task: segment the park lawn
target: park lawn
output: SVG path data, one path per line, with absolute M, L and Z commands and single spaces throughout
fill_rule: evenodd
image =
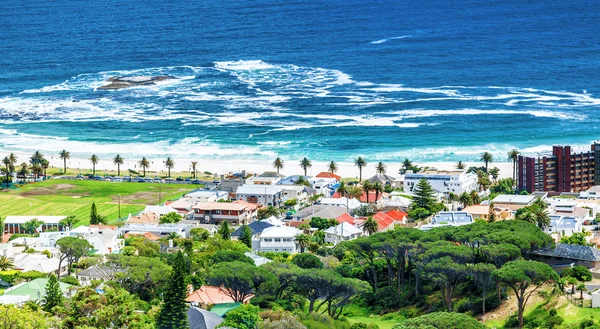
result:
M 71 175 L 74 176 L 78 174 L 85 175 L 92 175 L 93 171 L 89 168 L 78 170 L 80 169 L 67 168 L 67 175 Z M 146 177 L 157 177 L 167 178 L 167 170 L 157 171 L 146 170 Z M 207 180 L 211 180 L 219 178 L 214 174 L 210 174 L 210 175 L 200 171 L 196 171 L 196 176 L 198 179 Z M 62 175 L 63 169 L 62 167 L 49 167 L 46 172 L 48 176 Z M 192 173 L 186 171 L 182 172 L 176 171 L 171 171 L 171 177 L 175 178 L 179 177 L 186 178 L 192 178 Z M 115 166 L 115 170 L 103 170 L 97 169 L 95 174 L 100 176 L 109 175 L 116 176 L 118 173 Z M 127 168 L 123 169 L 121 166 L 120 175 L 121 176 L 129 175 Z M 142 171 L 139 171 L 141 176 Z
M 193 190 L 195 186 L 187 184 L 130 183 L 126 182 L 119 183 L 111 182 L 79 180 L 58 180 L 53 179 L 26 185 L 16 190 L 0 192 L 0 212 L 1 216 L 16 215 L 74 215 L 78 220 L 77 226 L 88 224 L 91 203 L 96 203 L 99 214 L 106 216 L 109 222 L 114 222 L 118 220 L 120 198 L 121 218 L 125 217 L 130 213 L 135 213 L 144 209 L 146 205 L 154 205 L 159 203 L 159 193 L 161 202 L 175 199 Z

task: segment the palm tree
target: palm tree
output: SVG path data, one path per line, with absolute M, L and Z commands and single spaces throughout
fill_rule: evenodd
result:
M 300 252 L 303 253 L 305 249 L 305 247 L 309 244 L 309 240 L 310 240 L 309 236 L 305 234 L 300 234 L 296 236 L 296 241 L 300 249 Z
M 363 183 L 362 188 L 363 192 L 366 194 L 366 203 L 369 203 L 369 193 L 373 188 L 373 187 L 370 182 L 370 181 L 367 180 Z
M 493 181 L 494 179 L 494 183 L 496 183 L 499 176 L 500 169 L 496 167 L 492 167 L 494 168 L 490 169 L 490 176 L 491 174 Z
M 26 177 L 29 171 L 28 163 L 24 162 L 20 165 L 20 168 L 18 174 L 20 174 L 23 178 L 27 178 Z
M 463 192 L 459 197 L 459 202 L 462 203 L 463 207 L 464 208 L 473 204 L 473 199 L 472 201 L 471 195 L 466 192 Z
M 196 170 L 198 162 L 196 161 L 192 161 L 191 164 L 191 166 L 193 174 L 193 178 L 196 179 Z
M 113 162 L 116 166 L 117 164 L 117 168 L 118 172 L 117 176 L 120 176 L 120 164 L 121 166 L 124 162 L 124 158 L 118 154 L 114 157 Z
M 372 187 L 375 192 L 375 201 L 376 203 L 379 198 L 379 195 L 383 193 L 384 192 L 384 188 L 383 187 L 380 183 L 381 182 L 376 182 Z
M 59 153 L 59 158 L 63 160 L 64 167 L 64 171 L 63 174 L 66 174 L 66 162 L 69 158 L 70 160 L 70 152 L 64 149 Z
M 332 173 L 333 174 L 335 174 L 336 171 L 337 173 L 338 167 L 335 161 L 331 161 L 328 167 L 328 171 Z
M 376 172 L 379 174 L 386 174 L 387 171 L 386 166 L 383 162 L 379 162 L 376 167 Z
M 458 201 L 459 197 L 454 193 L 453 192 L 449 192 L 447 197 L 447 201 L 449 202 L 453 202 Z
M 9 157 L 10 161 L 13 166 L 17 164 L 17 157 L 14 153 L 10 153 L 8 157 Z
M 148 169 L 150 165 L 150 164 L 146 157 L 144 157 L 139 161 L 138 165 L 139 163 L 140 168 L 142 168 L 143 172 L 143 176 L 145 177 L 147 167 Z
M 374 220 L 372 216 L 369 216 L 367 220 L 363 223 L 363 232 L 368 233 L 366 234 L 371 235 L 375 233 L 379 230 L 379 226 L 377 221 Z
M 30 158 L 29 163 L 30 161 L 30 164 L 40 163 L 43 158 L 44 158 L 43 154 L 39 151 L 36 151 Z M 16 156 L 14 156 L 15 164 L 16 162 Z
M 577 290 L 581 291 L 580 292 L 580 299 L 583 300 L 583 292 L 588 290 L 586 285 L 584 283 L 580 283 L 579 285 L 578 283 Z
M 403 160 L 402 168 L 404 172 L 405 173 L 409 171 L 413 166 L 412 162 L 407 158 L 405 158 L 404 162 Z
M 41 167 L 43 170 L 44 176 L 46 179 L 47 175 L 47 169 L 48 169 L 50 165 L 48 160 L 44 158 L 41 163 Z
M 6 178 L 5 177 L 6 183 L 6 187 L 8 190 L 9 186 L 10 167 L 11 164 L 10 159 L 7 155 L 7 157 L 3 158 L 2 162 L 5 166 L 5 170 Z
M 166 238 L 167 238 L 167 240 L 179 239 L 178 238 L 180 237 L 178 233 L 176 232 L 172 232 L 168 233 L 168 234 Z
M 363 181 L 362 180 L 362 168 L 366 166 L 367 165 L 367 161 L 363 158 L 359 156 L 358 158 L 354 160 L 354 165 L 358 167 L 359 171 L 359 182 Z
M 167 158 L 164 162 L 166 169 L 167 167 L 168 173 L 168 177 L 170 177 L 170 172 L 173 168 L 175 164 L 174 160 L 170 157 L 167 157 Z
M 537 225 L 540 229 L 544 230 L 550 226 L 550 220 L 551 222 L 550 216 L 548 212 L 545 208 L 537 207 L 531 207 L 531 208 L 530 212 L 534 219 L 533 223 Z
M 510 151 L 509 150 L 507 160 L 513 162 L 513 183 L 516 184 L 516 166 L 520 152 L 516 149 L 514 149 Z
M 488 172 L 488 164 L 492 162 L 493 162 L 493 156 L 492 154 L 488 152 L 484 152 L 480 157 L 480 161 L 484 162 L 486 171 L 487 174 Z
M 458 161 L 456 165 L 456 168 L 462 170 L 463 168 L 464 170 L 466 166 L 462 161 Z
M 472 203 L 473 204 L 477 205 L 481 203 L 481 200 L 477 191 L 472 191 L 470 194 L 470 196 Z
M 95 177 L 95 167 L 98 162 L 99 162 L 99 158 L 94 154 L 90 157 L 89 161 L 90 160 L 93 166 L 93 174 Z
M 337 190 L 337 191 L 341 198 L 342 197 L 348 197 L 349 195 L 349 190 L 345 183 L 343 182 L 341 182 Z
M 37 163 L 31 166 L 31 170 L 34 175 L 34 180 L 38 181 L 37 180 L 43 171 L 43 170 L 39 163 L 38 165 Z
M 311 167 L 312 167 L 312 163 L 308 158 L 304 157 L 300 162 L 300 166 L 304 171 L 304 176 L 307 176 L 307 169 Z
M 5 256 L 0 256 L 0 271 L 7 271 L 15 268 L 15 265 L 12 259 Z
M 279 157 L 278 157 L 274 160 L 273 165 L 273 166 L 276 170 L 279 175 L 280 169 L 282 169 L 284 166 L 284 160 L 283 160 Z

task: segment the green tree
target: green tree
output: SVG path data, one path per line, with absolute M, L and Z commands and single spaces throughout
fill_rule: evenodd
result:
M 379 162 L 376 167 L 376 172 L 379 174 L 386 174 L 387 170 L 386 166 L 383 162 Z
M 416 207 L 423 208 L 429 210 L 432 208 L 435 203 L 435 197 L 434 199 L 435 192 L 429 183 L 426 179 L 421 179 L 417 184 L 414 190 L 413 205 Z
M 304 171 L 304 176 L 307 176 L 307 172 L 308 168 L 312 167 L 312 163 L 308 158 L 304 157 L 300 162 L 300 166 Z
M 7 189 L 9 188 L 11 169 L 10 171 L 11 162 L 8 156 L 3 158 L 2 162 L 5 166 L 5 169 L 4 169 L 6 177 L 5 178 L 6 187 Z
M 516 149 L 514 149 L 508 152 L 507 160 L 512 162 L 513 164 L 513 177 L 512 175 L 513 183 L 517 182 L 516 181 L 516 166 L 520 152 Z
M 456 169 L 462 170 L 466 168 L 466 166 L 462 161 L 458 161 L 456 165 Z
M 178 223 L 179 222 L 182 220 L 182 216 L 175 212 L 170 212 L 160 217 L 159 222 L 160 220 L 160 224 Z
M 207 241 L 210 236 L 211 235 L 209 231 L 203 228 L 193 228 L 190 230 L 190 234 L 194 241 L 202 242 Z
M 301 253 L 304 253 L 304 251 L 307 245 L 309 244 L 310 240 L 309 236 L 305 234 L 300 234 L 295 237 L 295 238 L 298 245 Z
M 425 266 L 425 271 L 432 282 L 440 287 L 442 295 L 445 300 L 445 304 L 447 311 L 452 312 L 452 300 L 455 287 L 465 279 L 469 273 L 466 265 L 459 260 L 459 257 L 445 256 L 431 261 Z M 463 253 L 462 257 L 464 257 L 468 250 L 462 249 Z
M 196 161 L 192 161 L 191 164 L 191 169 L 193 176 L 194 179 L 196 179 L 196 174 L 197 168 L 196 170 L 198 162 Z
M 44 175 L 44 177 L 47 177 L 47 170 L 50 166 L 49 160 L 43 159 L 40 165 L 43 171 Z
M 125 159 L 118 154 L 113 158 L 113 164 L 117 165 L 117 176 L 120 176 L 120 166 L 123 165 Z
M 90 158 L 89 160 L 90 160 L 93 166 L 93 174 L 95 177 L 95 168 L 97 163 L 98 165 L 99 159 L 94 153 Z
M 284 203 L 284 205 L 287 207 L 292 207 L 297 205 L 298 203 L 298 199 L 294 198 L 291 198 L 287 200 Z
M 297 266 L 304 269 L 318 269 L 323 268 L 323 264 L 321 260 L 316 256 L 311 254 L 305 253 L 301 253 L 296 255 L 292 258 L 292 263 Z
M 143 300 L 150 301 L 158 297 L 158 294 L 162 288 L 166 287 L 172 270 L 170 266 L 160 259 L 156 257 L 133 256 L 117 255 L 107 255 L 107 262 L 98 266 L 104 280 L 109 281 L 114 281 L 129 292 L 138 296 Z M 150 241 L 152 245 L 156 244 Z
M 15 265 L 12 259 L 6 256 L 0 256 L 0 271 L 6 271 L 11 270 L 15 268 Z
M 212 264 L 227 263 L 237 261 L 246 263 L 251 265 L 255 265 L 253 259 L 245 255 L 244 252 L 239 251 L 227 250 L 219 250 L 212 254 L 210 257 Z
M 407 158 L 406 157 L 402 164 L 402 169 L 401 173 L 403 174 L 407 172 L 412 168 L 414 167 L 411 161 Z
M 185 278 L 188 273 L 186 263 L 182 252 L 180 250 L 176 255 L 174 262 L 173 269 L 163 296 L 163 303 L 156 322 L 158 329 L 184 329 L 189 328 L 187 313 L 188 307 L 186 303 L 187 291 L 186 289 Z
M 370 181 L 367 180 L 362 183 L 362 190 L 365 195 L 366 195 L 366 203 L 368 204 L 369 202 L 369 198 L 370 192 L 373 188 L 373 186 Z
M 470 196 L 473 204 L 477 204 L 477 205 L 481 203 L 481 199 L 478 194 L 477 191 L 471 191 Z
M 231 236 L 231 230 L 229 224 L 227 220 L 223 220 L 225 221 L 222 221 L 217 232 L 224 240 L 230 240 Z
M 556 273 L 551 267 L 546 264 L 534 261 L 516 260 L 507 263 L 499 269 L 493 272 L 493 275 L 496 280 L 504 284 L 513 290 L 517 300 L 519 327 L 523 328 L 523 315 L 525 307 L 531 295 L 543 285 L 549 282 L 555 281 L 559 278 Z
M 269 206 L 267 207 L 263 207 L 259 209 L 258 214 L 258 218 L 261 219 L 265 219 L 270 217 L 273 216 L 277 217 L 280 213 L 280 210 L 277 208 L 273 206 Z
M 393 329 L 445 329 L 450 328 L 473 329 L 485 329 L 486 327 L 473 318 L 465 314 L 448 312 L 434 312 L 407 320 L 394 326 Z
M 249 227 L 248 225 L 243 225 L 241 231 L 242 229 L 241 234 L 239 240 L 243 243 L 249 248 L 252 248 L 252 231 Z
M 473 278 L 479 287 L 482 291 L 482 318 L 486 317 L 485 316 L 486 310 L 485 306 L 487 291 L 494 281 L 492 274 L 496 268 L 494 265 L 485 263 L 479 263 L 471 266 L 470 270 Z
M 62 266 L 63 261 L 67 260 L 68 268 L 68 275 L 72 274 L 71 273 L 72 265 L 78 262 L 79 259 L 87 254 L 91 249 L 92 251 L 92 246 L 87 240 L 74 237 L 63 237 L 56 241 L 56 245 L 60 252 L 58 276 L 60 277 L 60 269 Z
M 33 234 L 37 232 L 40 233 L 41 231 L 42 230 L 38 231 L 38 227 L 39 228 L 45 224 L 44 222 L 37 219 L 38 218 L 34 218 L 20 225 L 27 234 Z
M 570 236 L 562 236 L 559 243 L 576 245 L 589 246 L 593 246 L 593 243 L 589 243 L 586 239 L 586 237 L 590 235 L 590 233 L 584 230 L 581 232 L 575 232 Z
M 358 167 L 359 171 L 359 182 L 362 182 L 362 169 L 367 165 L 367 161 L 363 158 L 359 156 L 359 157 L 354 160 L 354 165 Z
M 277 278 L 270 272 L 262 268 L 243 262 L 236 261 L 217 264 L 211 269 L 208 281 L 211 285 L 222 287 L 223 292 L 234 300 L 234 302 L 243 302 L 250 296 L 258 291 L 275 291 L 277 287 Z
M 384 190 L 384 187 L 379 183 L 381 182 L 377 182 L 373 185 L 372 190 L 375 191 L 375 201 L 376 203 L 379 198 L 379 196 L 383 194 Z
M 485 172 L 488 173 L 488 165 L 493 162 L 493 156 L 492 154 L 488 152 L 484 152 L 480 157 L 480 161 L 482 161 L 485 165 Z
M 66 151 L 68 150 L 63 149 L 59 154 L 59 158 L 63 160 L 64 167 L 63 174 L 64 174 L 68 173 L 66 171 L 67 167 L 66 163 L 69 158 L 70 160 L 70 152 Z
M 143 157 L 138 163 L 139 167 L 142 168 L 143 171 L 143 175 L 145 178 L 146 174 L 146 170 L 150 167 L 150 163 L 148 159 L 145 157 Z
M 90 218 L 89 222 L 91 226 L 92 225 L 106 224 L 106 218 L 98 213 L 97 210 L 97 208 L 94 202 L 93 201 L 90 211 Z
M 68 216 L 58 223 L 64 227 L 68 227 L 69 229 L 73 228 L 76 223 L 77 223 L 77 219 L 75 216 L 72 215 Z
M 164 162 L 165 168 L 167 168 L 168 172 L 168 177 L 171 177 L 170 173 L 171 171 L 174 167 L 175 166 L 175 162 L 171 157 L 167 157 L 167 158 Z
M 260 319 L 259 315 L 260 309 L 258 306 L 244 304 L 239 307 L 234 309 L 227 312 L 225 316 L 225 320 L 218 327 L 229 327 L 241 329 L 255 329 L 257 324 Z
M 55 275 L 51 274 L 49 278 L 48 282 L 46 286 L 46 291 L 45 295 L 43 299 L 43 309 L 47 312 L 52 312 L 53 308 L 57 306 L 62 304 L 63 297 L 59 282 Z
M 337 193 L 341 196 L 339 197 L 349 197 L 349 189 L 345 182 L 340 182 L 340 184 L 337 189 Z
M 335 174 L 336 171 L 337 173 L 338 167 L 338 166 L 336 162 L 335 161 L 331 161 L 328 166 L 328 170 L 330 173 Z
M 0 305 L 0 329 L 44 329 L 57 328 L 59 327 L 58 320 L 53 317 L 48 316 L 40 310 L 32 310 L 31 308 L 25 307 L 20 308 L 12 305 Z
M 490 172 L 489 172 L 495 184 L 497 182 L 498 176 L 499 178 L 500 169 L 496 167 L 492 167 L 494 168 L 490 169 Z
M 274 160 L 273 165 L 273 166 L 276 170 L 279 175 L 280 169 L 282 169 L 284 166 L 284 160 L 283 160 L 279 157 L 278 157 Z
M 374 220 L 372 216 L 369 216 L 367 220 L 364 222 L 362 227 L 363 231 L 369 235 L 371 235 L 379 231 L 379 226 L 378 222 Z

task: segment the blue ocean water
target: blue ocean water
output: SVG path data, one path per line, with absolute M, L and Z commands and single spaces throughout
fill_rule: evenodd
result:
M 475 161 L 482 151 L 491 151 L 501 160 L 512 147 L 534 153 L 556 143 L 583 145 L 600 138 L 600 1 L 529 0 L 525 1 L 454 1 L 342 0 L 162 1 L 151 0 L 35 1 L 3 3 L 0 24 L 0 149 L 54 154 L 66 147 L 74 157 L 95 153 L 107 157 L 119 152 L 129 157 L 220 159 L 268 160 L 278 155 L 290 160 L 306 156 L 315 160 L 348 161 L 361 154 L 371 161 L 398 161 L 408 157 L 417 161 Z M 110 76 L 170 75 L 178 78 L 153 85 L 110 91 L 98 90 Z

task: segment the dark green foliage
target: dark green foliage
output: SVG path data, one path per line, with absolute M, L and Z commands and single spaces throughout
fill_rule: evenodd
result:
M 48 312 L 52 312 L 53 308 L 59 305 L 61 305 L 63 297 L 57 277 L 54 275 L 50 275 L 48 282 L 46 286 L 46 293 L 44 299 L 43 309 Z
M 583 266 L 578 265 L 571 268 L 564 269 L 561 273 L 561 277 L 567 277 L 567 276 L 575 278 L 579 281 L 587 282 L 592 280 L 592 275 L 590 270 Z
M 252 305 L 242 305 L 235 309 L 228 311 L 225 315 L 225 320 L 218 327 L 229 327 L 241 329 L 255 329 L 256 325 L 260 318 L 258 315 L 260 308 L 256 306 Z
M 67 276 L 62 278 L 61 277 L 60 282 L 61 282 L 73 285 L 78 286 L 80 285 L 79 280 L 78 282 L 77 278 L 71 276 Z
M 175 259 L 175 263 L 173 269 L 163 296 L 163 304 L 157 318 L 157 329 L 184 329 L 189 328 L 187 313 L 188 307 L 185 300 L 187 296 L 187 292 L 185 282 L 185 277 L 187 273 L 185 261 L 182 251 L 179 251 Z
M 34 218 L 20 225 L 27 234 L 31 234 L 40 233 L 37 229 L 45 223 L 41 221 L 36 218 Z
M 194 241 L 203 242 L 207 240 L 210 236 L 210 232 L 207 230 L 203 228 L 193 228 L 190 230 L 190 234 Z
M 309 269 L 313 268 L 315 269 L 319 269 L 323 267 L 323 263 L 321 261 L 317 256 L 310 254 L 309 254 L 304 253 L 295 255 L 292 261 L 292 263 L 303 269 Z
M 222 221 L 217 232 L 224 240 L 230 240 L 231 236 L 231 230 L 228 221 Z
M 590 233 L 585 231 L 581 232 L 575 232 L 570 236 L 562 236 L 559 243 L 576 245 L 589 246 L 594 246 L 594 244 L 593 243 L 589 243 L 586 239 L 586 237 L 590 235 Z
M 316 228 L 320 230 L 325 230 L 330 227 L 335 226 L 339 224 L 335 219 L 329 219 L 318 217 L 313 217 L 310 222 L 310 226 L 314 228 Z
M 89 224 L 92 225 L 106 224 L 107 222 L 105 217 L 99 214 L 98 214 L 96 205 L 93 202 L 90 211 L 90 220 Z
M 252 230 L 247 226 L 249 225 L 243 225 L 242 228 L 241 234 L 239 240 L 243 243 L 249 248 L 252 248 Z
M 56 245 L 59 249 L 61 254 L 60 258 L 59 267 L 59 271 L 58 275 L 60 276 L 60 268 L 63 261 L 67 261 L 68 267 L 68 274 L 71 275 L 71 269 L 73 264 L 77 263 L 80 258 L 86 255 L 92 248 L 92 246 L 87 240 L 74 237 L 63 237 L 56 242 Z
M 258 218 L 261 219 L 265 219 L 270 217 L 273 216 L 278 217 L 281 212 L 279 209 L 273 206 L 267 206 L 269 207 L 264 207 L 259 209 L 258 212 Z
M 421 179 L 417 184 L 414 190 L 413 202 L 411 205 L 409 212 L 409 217 L 416 220 L 421 220 L 426 218 L 444 209 L 444 205 L 440 203 L 436 203 L 434 196 L 435 192 L 429 183 L 425 179 Z
M 149 301 L 157 297 L 160 291 L 160 288 L 164 286 L 169 278 L 171 270 L 169 265 L 157 258 L 137 256 L 109 255 L 107 263 L 100 265 L 101 270 L 106 274 L 106 279 L 114 280 L 131 293 L 137 295 L 143 300 Z
M 485 329 L 485 326 L 469 316 L 464 314 L 447 312 L 436 312 L 429 314 L 406 320 L 406 321 L 393 327 L 393 329 L 447 329 L 451 328 L 470 329 Z
M 215 264 L 226 262 L 231 262 L 238 261 L 254 265 L 254 261 L 249 257 L 242 252 L 226 250 L 220 250 L 216 252 L 211 256 L 211 261 Z
M 182 216 L 175 212 L 171 212 L 169 213 L 164 215 L 160 217 L 160 223 L 163 224 L 173 223 L 177 223 L 182 220 Z
M 225 294 L 229 296 L 236 302 L 242 302 L 251 295 L 259 291 L 275 291 L 277 287 L 277 279 L 273 274 L 266 270 L 244 262 L 236 261 L 227 263 L 220 263 L 214 266 L 210 272 L 208 280 L 209 284 L 216 286 L 222 286 Z

